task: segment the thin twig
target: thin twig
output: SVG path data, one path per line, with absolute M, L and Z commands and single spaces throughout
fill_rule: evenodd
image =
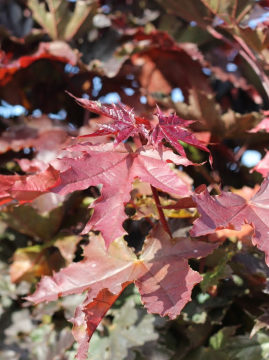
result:
M 164 229 L 169 235 L 172 240 L 172 234 L 170 230 L 164 214 L 160 201 L 157 189 L 153 186 L 151 184 L 151 187 L 155 203 L 159 214 L 160 222 L 161 222 Z

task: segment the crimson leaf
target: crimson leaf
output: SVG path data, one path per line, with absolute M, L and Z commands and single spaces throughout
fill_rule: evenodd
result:
M 45 171 L 32 175 L 10 175 L 12 176 L 4 175 L 0 175 L 0 183 L 1 187 L 0 196 L 0 204 L 6 203 L 15 199 L 16 200 L 22 203 L 26 202 L 31 201 L 43 193 L 48 191 L 49 189 L 58 186 L 60 180 L 58 171 L 56 170 L 50 165 Z
M 179 142 L 179 140 L 196 147 L 200 149 L 209 153 L 210 157 L 210 162 L 212 165 L 212 159 L 211 154 L 208 148 L 195 137 L 194 134 L 187 130 L 187 126 L 194 122 L 192 121 L 183 119 L 174 114 L 166 115 L 163 114 L 157 106 L 157 112 L 156 114 L 159 120 L 159 122 L 153 130 L 151 134 L 151 141 L 155 146 L 159 144 L 162 140 L 162 139 L 166 139 L 182 156 L 186 157 L 186 155 L 183 146 Z
M 265 252 L 266 258 L 266 263 L 269 265 L 269 188 L 269 180 L 265 179 L 262 184 L 260 189 L 249 201 L 235 194 L 227 192 L 222 192 L 222 194 L 217 196 L 210 196 L 209 192 L 206 189 L 203 193 L 193 195 L 193 199 L 197 203 L 197 207 L 201 217 L 195 221 L 191 233 L 194 236 L 199 236 L 212 233 L 219 229 L 230 228 L 237 230 L 241 229 L 242 225 L 247 224 L 251 225 L 254 230 L 252 241 L 259 249 Z
M 158 107 L 156 114 L 160 122 L 152 129 L 150 122 L 147 120 L 136 116 L 132 109 L 123 104 L 116 104 L 106 105 L 99 102 L 75 97 L 71 94 L 67 93 L 71 96 L 82 106 L 91 111 L 101 115 L 104 115 L 114 120 L 114 122 L 110 124 L 105 124 L 101 125 L 99 130 L 91 134 L 83 136 L 86 137 L 99 136 L 112 134 L 116 136 L 115 143 L 118 144 L 137 134 L 141 134 L 145 139 L 149 140 L 157 148 L 164 137 L 182 156 L 186 157 L 186 155 L 183 147 L 179 142 L 179 140 L 198 148 L 209 153 L 209 160 L 212 165 L 212 159 L 211 154 L 208 148 L 193 135 L 187 128 L 193 121 L 181 119 L 174 114 L 167 116 L 162 113 Z
M 83 143 L 69 148 L 70 156 L 56 161 L 52 164 L 61 172 L 60 176 L 61 182 L 60 186 L 52 191 L 65 195 L 74 191 L 102 184 L 101 197 L 93 204 L 94 212 L 89 222 L 84 230 L 86 234 L 90 229 L 101 230 L 107 246 L 115 239 L 122 236 L 125 232 L 121 225 L 127 216 L 124 210 L 124 204 L 128 202 L 130 198 L 130 193 L 134 179 L 139 177 L 142 181 L 147 182 L 163 191 L 182 196 L 188 195 L 190 191 L 189 185 L 174 172 L 167 163 L 172 161 L 177 164 L 190 165 L 189 161 L 175 154 L 170 150 L 158 151 L 150 147 L 141 148 L 134 152 L 129 152 L 123 144 L 119 145 L 116 149 L 111 143 L 106 144 L 92 145 L 89 143 Z
M 98 101 L 94 101 L 82 98 L 78 98 L 69 93 L 67 93 L 71 96 L 77 101 L 77 103 L 88 110 L 98 114 L 106 116 L 109 118 L 114 120 L 114 122 L 110 124 L 105 124 L 101 125 L 99 130 L 91 134 L 85 135 L 81 137 L 87 137 L 107 135 L 111 134 L 116 135 L 115 142 L 117 144 L 126 140 L 130 137 L 140 133 L 146 138 L 148 137 L 150 128 L 150 124 L 148 120 L 137 117 L 132 109 L 125 105 L 121 103 L 115 104 L 102 104 Z

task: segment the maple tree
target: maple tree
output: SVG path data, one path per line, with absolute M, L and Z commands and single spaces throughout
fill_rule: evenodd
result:
M 1 297 L 0 317 L 7 307 L 8 319 L 0 349 L 0 355 L 7 358 L 10 343 L 19 341 L 32 359 L 118 359 L 143 359 L 156 358 L 195 360 L 216 358 L 234 360 L 252 356 L 254 360 L 268 359 L 265 343 L 269 343 L 268 301 L 269 257 L 268 233 L 269 179 L 268 145 L 269 63 L 268 1 L 248 0 L 147 0 L 143 2 L 121 1 L 13 0 L 1 3 L 0 26 L 1 47 L 0 56 L 1 135 L 0 214 L 0 266 L 5 272 L 9 288 Z M 30 338 L 32 333 L 43 333 L 43 350 Z M 152 313 L 171 320 L 165 324 L 156 325 Z M 25 330 L 18 325 L 20 317 L 25 320 Z M 154 345 L 149 357 L 147 345 L 152 341 Z M 19 350 L 12 349 L 14 358 L 19 358 Z M 251 154 L 260 159 L 249 164 Z

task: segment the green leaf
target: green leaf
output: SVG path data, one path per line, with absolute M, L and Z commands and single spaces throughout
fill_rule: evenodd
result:
M 256 319 L 255 318 L 255 323 L 254 327 L 253 327 L 250 335 L 251 337 L 255 335 L 258 331 L 265 328 L 267 331 L 269 328 L 269 311 L 268 307 L 264 307 L 263 310 L 264 311 L 263 314 Z
M 28 0 L 28 6 L 32 11 L 34 19 L 44 28 L 53 40 L 64 40 L 69 41 L 75 37 L 81 31 L 86 30 L 92 26 L 91 18 L 92 18 L 96 10 L 98 2 L 95 0 L 80 0 L 76 1 L 74 10 L 73 12 L 69 10 L 69 2 L 65 0 L 46 0 L 45 3 L 38 0 Z M 46 4 L 48 8 L 48 12 L 46 9 Z
M 227 356 L 224 353 L 207 348 L 202 347 L 188 354 L 188 356 L 183 359 L 186 360 L 228 360 Z
M 136 350 L 147 342 L 155 340 L 159 337 L 156 332 L 155 334 L 153 323 L 155 317 L 149 314 L 141 313 L 136 309 L 134 299 L 132 298 L 128 298 L 124 305 L 119 309 L 113 309 L 110 313 L 114 318 L 112 324 L 107 326 L 108 336 L 101 337 L 96 331 L 94 334 L 91 341 L 91 345 L 88 360 L 124 360 L 129 353 L 128 349 L 134 348 Z
M 207 348 L 203 347 L 196 351 L 189 354 L 184 360 L 216 360 L 214 359 L 223 360 L 244 360 L 248 359 L 255 360 L 269 360 L 269 336 L 264 333 L 259 333 L 253 338 L 251 338 L 247 335 L 233 336 L 236 327 L 232 326 L 233 327 L 224 327 L 218 332 L 210 338 L 210 347 Z
M 230 327 L 225 327 L 223 328 L 211 337 L 209 342 L 211 347 L 215 350 L 220 350 L 223 344 L 229 337 L 233 336 L 236 330 L 236 326 L 232 326 Z
M 175 0 L 158 0 L 159 3 L 165 8 L 168 13 L 176 15 L 188 21 L 194 21 L 201 26 L 206 26 L 210 13 L 203 5 L 200 0 L 179 0 L 181 1 Z
M 26 235 L 46 241 L 49 241 L 58 230 L 62 220 L 63 216 L 63 207 L 61 206 L 54 209 L 50 212 L 41 214 L 35 209 L 29 205 L 23 205 L 16 207 L 9 207 L 4 211 L 0 214 L 0 218 L 9 226 L 15 230 Z
M 249 336 L 245 335 L 230 338 L 230 340 L 224 345 L 223 350 L 228 356 L 227 360 L 243 360 L 247 359 L 256 360 L 269 359 L 269 336 L 263 333 L 258 333 L 256 337 L 251 339 Z
M 233 25 L 238 16 L 245 10 L 246 11 L 250 11 L 252 7 L 250 1 L 248 0 L 240 0 L 236 1 L 232 0 L 201 0 L 208 9 L 214 14 L 224 21 L 225 21 L 225 23 Z
M 228 263 L 231 259 L 235 253 L 230 251 L 223 254 L 220 258 L 219 262 L 212 271 L 209 271 L 203 275 L 203 280 L 200 285 L 203 292 L 206 292 L 210 287 L 218 284 L 219 280 L 220 280 L 229 276 L 233 273 Z

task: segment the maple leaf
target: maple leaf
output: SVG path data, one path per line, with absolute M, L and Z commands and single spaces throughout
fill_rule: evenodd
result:
M 39 212 L 37 208 L 37 202 L 33 201 L 31 204 L 27 203 L 20 206 L 8 206 L 0 213 L 0 218 L 3 219 L 8 226 L 16 231 L 34 238 L 36 239 L 40 239 L 46 242 L 50 241 L 55 235 L 59 229 L 64 215 L 64 210 L 62 206 L 56 207 L 50 211 L 43 213 Z M 43 196 L 56 195 L 48 193 L 43 195 Z M 42 201 L 42 195 L 38 200 L 38 201 Z
M 18 175 L 10 175 L 12 176 L 6 175 L 0 175 L 0 182 L 1 186 L 0 197 L 0 203 L 1 205 L 11 201 L 13 200 L 10 194 L 10 190 L 12 187 L 15 181 L 20 179 L 20 176 Z
M 157 148 L 164 138 L 183 156 L 186 158 L 186 154 L 183 147 L 179 142 L 179 140 L 198 148 L 209 153 L 209 160 L 212 165 L 212 157 L 208 148 L 193 135 L 186 127 L 195 121 L 189 120 L 185 120 L 173 114 L 167 116 L 163 114 L 157 106 L 157 112 L 156 114 L 160 122 L 153 128 L 148 120 L 136 116 L 133 110 L 121 103 L 108 105 L 99 102 L 81 98 L 77 98 L 71 94 L 67 93 L 71 96 L 78 102 L 78 104 L 95 113 L 106 116 L 114 120 L 113 123 L 101 125 L 99 130 L 91 134 L 85 135 L 80 137 L 88 137 L 108 135 L 112 134 L 115 135 L 115 144 L 118 144 L 137 134 L 143 135 L 144 139 L 149 140 Z
M 157 110 L 156 114 L 159 120 L 159 124 L 156 125 L 151 134 L 151 141 L 156 147 L 164 139 L 170 143 L 178 152 L 182 156 L 187 157 L 183 147 L 179 142 L 179 140 L 196 147 L 200 149 L 209 153 L 210 158 L 210 162 L 212 165 L 212 157 L 210 152 L 208 148 L 199 141 L 194 135 L 194 134 L 187 130 L 187 126 L 194 122 L 191 120 L 185 120 L 181 118 L 174 114 L 166 115 L 163 114 L 157 106 Z
M 90 111 L 107 117 L 114 120 L 114 122 L 109 124 L 103 124 L 96 132 L 82 136 L 80 137 L 88 137 L 108 135 L 112 134 L 116 136 L 115 141 L 115 145 L 126 140 L 130 137 L 140 133 L 146 138 L 149 136 L 150 124 L 148 120 L 136 116 L 133 110 L 127 106 L 121 103 L 115 104 L 102 104 L 99 102 L 73 96 L 71 93 L 67 92 L 70 96 L 74 98 L 78 104 Z
M 65 63 L 69 63 L 74 66 L 77 62 L 78 58 L 77 54 L 74 52 L 68 44 L 62 41 L 55 41 L 51 42 L 40 42 L 38 49 L 35 53 L 29 55 L 25 55 L 15 60 L 8 63 L 1 64 L 0 71 L 0 84 L 3 86 L 7 84 L 12 78 L 14 74 L 21 69 L 26 68 L 35 62 L 41 59 L 46 59 L 54 61 L 59 61 Z
M 198 212 L 200 213 L 201 217 L 195 221 L 191 233 L 192 236 L 198 236 L 213 233 L 217 230 L 228 228 L 237 230 L 241 230 L 241 228 L 244 224 L 248 224 L 253 228 L 254 232 L 252 238 L 252 243 L 265 253 L 267 266 L 269 263 L 269 208 L 268 204 L 269 198 L 269 180 L 265 179 L 262 184 L 260 190 L 249 200 L 243 198 L 235 194 L 227 192 L 222 192 L 222 194 L 217 196 L 210 196 L 209 192 L 206 189 L 203 193 L 193 195 L 193 199 L 197 204 Z
M 77 359 L 86 359 L 89 347 L 89 343 L 94 332 L 101 321 L 111 307 L 117 299 L 121 293 L 130 283 L 126 283 L 122 285 L 122 291 L 115 295 L 106 289 L 101 290 L 94 300 L 92 300 L 91 296 L 87 297 L 85 301 L 80 305 L 76 309 L 74 318 L 70 320 L 73 324 L 72 332 L 75 339 L 78 342 L 79 346 L 77 354 Z
M 156 99 L 153 94 L 161 93 L 169 96 L 175 85 L 179 87 L 185 96 L 189 93 L 191 87 L 209 94 L 213 92 L 202 71 L 202 67 L 199 63 L 197 57 L 191 56 L 181 45 L 179 46 L 168 33 L 164 31 L 154 30 L 149 33 L 139 27 L 133 38 L 141 44 L 145 44 L 142 51 L 136 52 L 131 56 L 131 61 L 138 69 L 137 77 L 140 85 L 147 95 L 147 99 L 150 106 L 156 105 Z M 195 6 L 191 6 L 197 11 L 200 0 L 197 0 Z M 184 8 L 188 7 L 190 2 L 185 0 Z
M 36 292 L 26 299 L 38 304 L 43 301 L 54 301 L 60 296 L 78 293 L 88 290 L 87 296 L 83 304 L 78 307 L 73 321 L 75 338 L 79 341 L 78 360 L 86 359 L 89 340 L 98 324 L 107 311 L 125 287 L 133 281 L 141 294 L 142 302 L 150 313 L 154 313 L 174 319 L 178 316 L 184 306 L 190 299 L 193 286 L 202 280 L 201 275 L 189 267 L 187 259 L 194 257 L 204 257 L 218 245 L 197 241 L 192 241 L 186 238 L 175 238 L 172 244 L 170 237 L 160 225 L 151 231 L 145 242 L 142 252 L 139 259 L 121 238 L 112 243 L 107 251 L 100 235 L 91 237 L 90 243 L 84 249 L 84 259 L 78 263 L 73 263 L 51 277 L 43 277 L 37 288 Z
M 26 248 L 20 248 L 16 250 L 13 256 L 13 262 L 10 267 L 10 275 L 11 281 L 15 283 L 24 280 L 29 281 L 33 281 L 43 275 L 51 275 L 53 272 L 53 270 L 58 270 L 64 266 L 64 262 L 59 252 L 52 252 L 39 245 L 34 246 L 30 246 Z
M 19 201 L 21 203 L 31 201 L 43 193 L 56 186 L 59 184 L 59 172 L 49 165 L 45 171 L 32 175 L 0 175 L 0 183 L 1 187 L 0 196 L 0 204 L 2 204 L 15 200 Z
M 102 185 L 101 195 L 93 205 L 94 212 L 84 231 L 85 234 L 91 229 L 102 231 L 107 247 L 115 239 L 125 234 L 122 224 L 127 216 L 124 210 L 124 206 L 129 200 L 133 181 L 138 178 L 166 192 L 183 196 L 190 194 L 189 185 L 174 172 L 166 162 L 173 162 L 177 164 L 189 165 L 193 163 L 175 154 L 170 150 L 158 151 L 150 147 L 138 149 L 136 152 L 129 152 L 122 143 L 116 149 L 112 143 L 95 145 L 88 143 L 82 143 L 66 149 L 70 152 L 70 156 L 53 162 L 53 166 L 60 171 L 61 185 L 52 191 L 63 195 L 92 186 Z
M 69 41 L 79 34 L 81 35 L 84 31 L 91 27 L 92 23 L 92 17 L 96 11 L 98 2 L 94 0 L 92 1 L 76 1 L 74 7 L 73 11 L 70 11 L 68 4 L 65 0 L 53 0 L 42 2 L 38 0 L 28 0 L 28 7 L 32 10 L 33 17 L 50 36 L 53 39 L 59 39 Z
M 27 159 L 20 159 L 18 162 L 24 166 L 28 163 L 31 168 L 40 168 L 44 167 L 44 171 L 47 163 L 56 157 L 57 152 L 63 145 L 68 138 L 68 133 L 63 127 L 55 126 L 51 120 L 47 116 L 42 116 L 39 118 L 29 118 L 20 124 L 16 124 L 10 127 L 4 132 L 1 134 L 0 141 L 0 154 L 5 153 L 11 150 L 17 152 L 25 148 L 32 148 L 34 153 L 36 154 L 35 159 L 31 160 Z M 31 165 L 29 164 L 36 162 L 32 167 Z M 22 168 L 25 172 L 29 171 Z M 43 167 L 41 162 L 44 162 Z

